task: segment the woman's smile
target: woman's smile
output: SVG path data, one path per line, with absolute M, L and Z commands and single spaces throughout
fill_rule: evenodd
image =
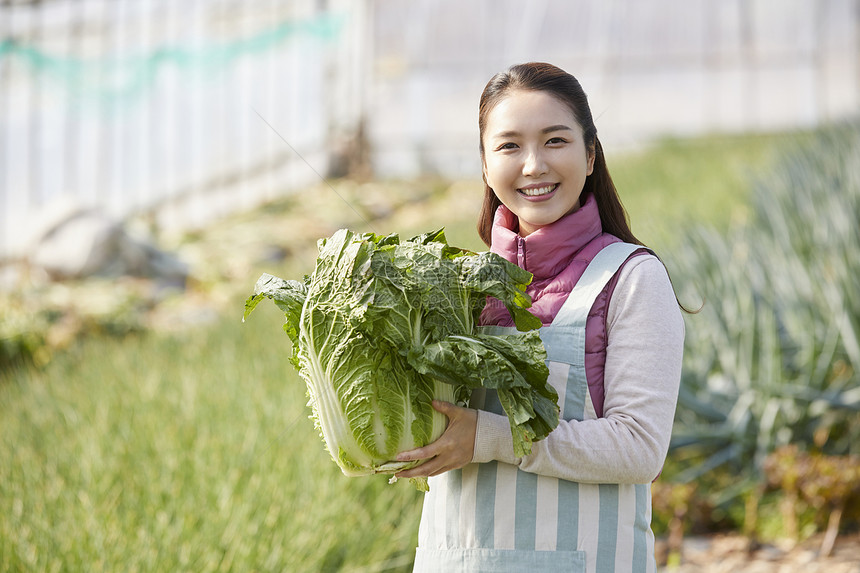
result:
M 533 185 L 518 189 L 518 192 L 525 196 L 532 201 L 536 201 L 545 200 L 551 197 L 554 192 L 558 189 L 559 184 L 555 184 L 537 185 L 538 186 Z

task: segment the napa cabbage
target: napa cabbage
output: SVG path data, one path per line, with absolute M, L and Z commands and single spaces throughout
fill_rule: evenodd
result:
M 515 452 L 519 457 L 530 452 L 532 442 L 546 437 L 558 422 L 557 393 L 547 382 L 546 352 L 537 332 L 541 322 L 526 309 L 532 304 L 524 289 L 533 278 L 528 272 L 492 253 L 475 253 L 448 245 L 442 230 L 401 241 L 397 235 L 358 234 L 344 229 L 318 242 L 319 253 L 313 273 L 302 281 L 286 280 L 267 274 L 261 276 L 245 306 L 246 318 L 263 298 L 270 298 L 285 314 L 284 329 L 292 342 L 291 361 L 305 381 L 313 418 L 330 454 L 347 476 L 397 472 L 421 462 L 394 462 L 396 454 L 437 440 L 446 427 L 446 417 L 431 407 L 433 398 L 464 404 L 474 388 L 496 390 L 510 422 Z M 488 300 L 507 306 L 520 332 L 502 335 L 481 334 L 477 320 Z

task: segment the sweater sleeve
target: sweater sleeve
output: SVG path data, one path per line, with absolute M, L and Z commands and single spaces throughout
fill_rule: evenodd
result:
M 524 471 L 585 483 L 649 483 L 659 474 L 667 454 L 679 389 L 684 335 L 684 323 L 665 269 L 655 256 L 640 256 L 632 259 L 622 268 L 607 311 L 607 346 L 604 376 L 604 417 L 594 420 L 564 421 L 545 439 L 534 444 L 530 455 L 520 458 L 514 456 L 509 424 L 505 416 L 479 410 L 473 462 L 497 460 L 516 465 Z

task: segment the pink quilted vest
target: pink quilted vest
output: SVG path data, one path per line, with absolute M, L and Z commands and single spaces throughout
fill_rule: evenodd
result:
M 491 251 L 532 273 L 535 277 L 526 290 L 532 299 L 531 312 L 540 318 L 544 325 L 550 324 L 593 257 L 604 247 L 621 239 L 603 232 L 595 198 L 589 194 L 583 205 L 576 211 L 524 237 L 518 236 L 518 218 L 502 204 L 496 212 L 493 226 Z M 617 273 L 597 298 L 586 321 L 585 368 L 590 394 L 597 416 L 602 418 L 604 398 L 604 370 L 607 344 L 606 317 L 609 301 L 618 280 Z M 513 326 L 512 318 L 502 304 L 488 304 L 481 315 L 480 325 Z M 645 249 L 635 252 L 632 256 L 643 253 Z

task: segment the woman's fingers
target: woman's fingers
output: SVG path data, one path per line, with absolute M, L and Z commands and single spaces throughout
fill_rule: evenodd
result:
M 438 400 L 433 400 L 431 404 L 433 408 L 449 417 L 449 422 L 452 413 L 456 413 L 458 409 L 459 410 L 464 410 L 465 408 L 458 407 L 450 402 Z
M 401 461 L 409 461 L 427 459 L 424 463 L 399 473 L 396 477 L 434 476 L 449 470 L 459 468 L 471 462 L 473 454 L 477 421 L 477 410 L 459 407 L 448 402 L 438 401 L 433 401 L 433 407 L 438 411 L 446 415 L 449 419 L 448 427 L 439 439 L 426 446 L 398 454 L 396 460 Z

